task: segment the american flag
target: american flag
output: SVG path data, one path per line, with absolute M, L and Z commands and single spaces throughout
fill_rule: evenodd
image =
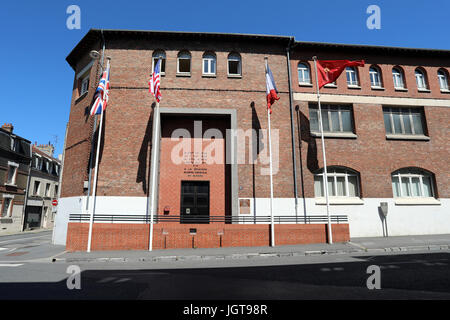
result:
M 160 75 L 161 59 L 158 59 L 158 60 L 155 66 L 153 73 L 150 78 L 149 83 L 149 92 L 155 97 L 157 102 L 159 103 L 161 98 L 160 85 Z
M 109 86 L 110 88 L 109 80 L 110 66 L 108 61 L 107 67 L 105 71 L 104 71 L 100 80 L 94 96 L 94 103 L 91 109 L 90 114 L 93 115 L 97 114 L 101 114 L 103 110 L 107 109 L 106 108 L 109 96 Z

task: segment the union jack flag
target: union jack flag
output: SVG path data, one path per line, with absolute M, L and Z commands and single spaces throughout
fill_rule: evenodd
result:
M 157 102 L 159 103 L 161 98 L 160 85 L 160 75 L 161 63 L 161 59 L 158 59 L 158 60 L 155 66 L 153 73 L 150 77 L 149 84 L 149 92 L 155 97 Z
M 107 104 L 109 96 L 109 90 L 110 86 L 109 81 L 110 68 L 109 61 L 108 61 L 106 70 L 104 71 L 100 80 L 94 96 L 94 103 L 92 106 L 90 113 L 91 115 L 100 114 L 106 109 Z

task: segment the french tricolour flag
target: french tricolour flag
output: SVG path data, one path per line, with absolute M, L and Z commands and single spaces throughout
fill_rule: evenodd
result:
M 266 68 L 266 86 L 267 100 L 267 104 L 269 111 L 270 115 L 272 112 L 271 105 L 277 100 L 279 100 L 278 93 L 272 73 L 268 65 L 267 63 Z

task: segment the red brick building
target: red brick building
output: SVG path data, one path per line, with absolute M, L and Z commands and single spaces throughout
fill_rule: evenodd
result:
M 346 241 L 350 236 L 372 236 L 441 233 L 450 233 L 448 142 L 450 94 L 448 87 L 450 56 L 449 51 L 295 42 L 294 37 L 199 33 L 106 30 L 90 30 L 66 59 L 75 73 L 65 153 L 61 196 L 56 223 L 55 243 L 67 244 L 68 250 L 86 250 L 89 212 L 86 207 L 94 119 L 89 112 L 100 71 L 99 61 L 91 58 L 88 52 L 105 48 L 105 56 L 111 57 L 111 90 L 102 135 L 92 249 L 147 249 L 149 240 L 149 205 L 154 99 L 148 91 L 148 81 L 155 58 L 162 56 L 160 149 L 155 151 L 158 157 L 157 221 L 154 225 L 154 248 L 269 245 L 269 215 L 270 179 L 268 172 L 267 110 L 265 88 L 264 57 L 268 59 L 280 96 L 273 108 L 271 119 L 274 174 L 275 241 L 276 245 L 326 241 L 326 221 L 322 177 L 322 154 L 317 118 L 317 100 L 313 56 L 323 60 L 333 59 L 365 60 L 365 67 L 346 70 L 334 85 L 329 85 L 321 90 L 334 241 Z M 379 207 L 381 202 L 388 202 L 388 218 L 384 220 Z

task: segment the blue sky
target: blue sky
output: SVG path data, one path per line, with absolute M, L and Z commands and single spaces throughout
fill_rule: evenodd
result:
M 90 28 L 189 31 L 269 34 L 295 36 L 297 40 L 308 41 L 379 45 L 424 48 L 450 49 L 448 33 L 448 13 L 450 9 L 450 0 L 410 1 L 401 0 L 391 1 L 362 0 L 284 1 L 206 0 L 178 1 L 169 0 L 157 1 L 40 1 L 18 1 L 4 0 L 0 6 L 0 31 L 1 37 L 0 64 L 3 75 L 0 79 L 0 123 L 13 123 L 15 133 L 34 142 L 43 143 L 54 142 L 57 135 L 56 154 L 62 153 L 65 128 L 68 120 L 74 72 L 65 61 L 66 56 Z M 74 4 L 81 8 L 81 30 L 70 30 L 66 28 L 67 7 Z M 366 26 L 366 21 L 369 16 L 366 12 L 367 7 L 373 4 L 381 8 L 381 30 L 369 30 Z

